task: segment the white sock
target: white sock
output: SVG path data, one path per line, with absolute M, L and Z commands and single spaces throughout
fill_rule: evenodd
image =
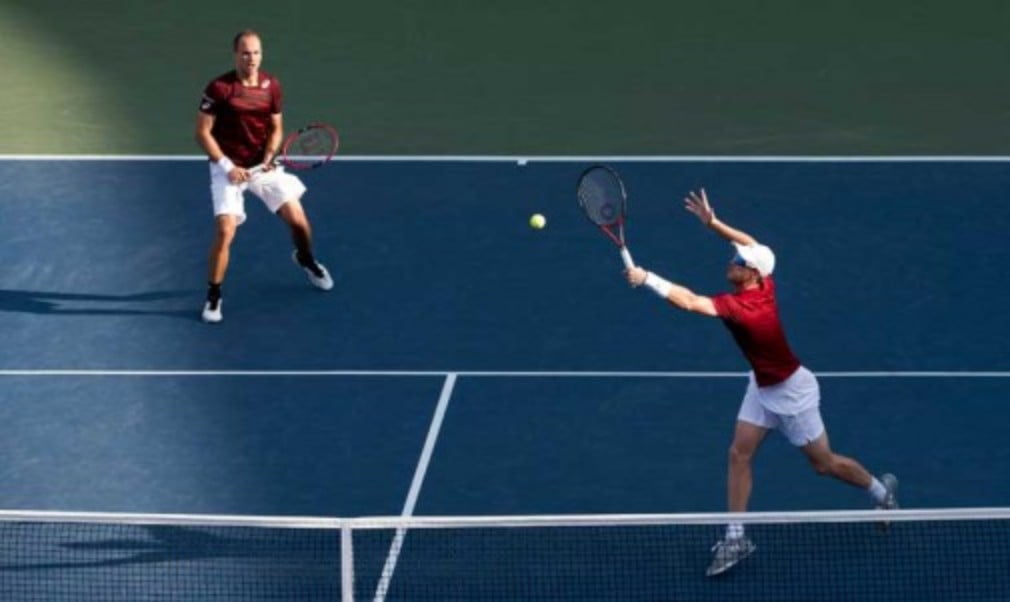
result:
M 887 495 L 887 491 L 884 485 L 875 477 L 871 477 L 871 483 L 867 490 L 872 498 L 878 503 L 883 502 Z
M 738 539 L 744 537 L 744 527 L 742 523 L 729 523 L 727 527 L 725 538 L 728 539 Z

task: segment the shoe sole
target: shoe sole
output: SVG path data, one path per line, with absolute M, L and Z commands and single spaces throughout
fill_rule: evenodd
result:
M 706 570 L 706 577 L 714 577 L 725 573 L 750 556 L 756 550 L 756 546 L 752 546 L 745 554 L 733 561 L 714 571 L 710 569 Z
M 300 263 L 297 258 L 297 251 L 293 251 L 291 256 L 293 263 L 304 271 L 309 278 L 310 284 L 319 290 L 328 291 L 332 289 L 334 285 L 331 276 L 329 286 L 322 286 L 313 281 L 315 275 L 311 273 L 311 271 Z M 329 276 L 329 274 L 325 267 L 317 263 L 323 270 L 326 275 Z

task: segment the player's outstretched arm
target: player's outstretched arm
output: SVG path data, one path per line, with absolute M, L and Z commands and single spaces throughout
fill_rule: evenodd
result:
M 726 240 L 744 245 L 752 245 L 757 243 L 756 239 L 744 232 L 728 225 L 717 218 L 714 211 L 711 207 L 704 189 L 697 192 L 691 191 L 685 199 L 685 209 L 698 217 L 700 221 Z
M 668 281 L 659 276 L 640 267 L 635 266 L 625 271 L 628 282 L 635 287 L 644 285 L 673 305 L 683 310 L 714 317 L 718 314 L 711 298 L 697 294 L 683 286 Z

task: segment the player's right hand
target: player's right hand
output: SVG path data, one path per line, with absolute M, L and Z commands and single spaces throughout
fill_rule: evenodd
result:
M 647 277 L 648 272 L 642 268 L 637 266 L 633 266 L 625 271 L 625 275 L 630 285 L 634 287 L 638 287 L 644 283 Z
M 247 170 L 241 167 L 236 166 L 228 173 L 228 177 L 229 181 L 233 184 L 239 184 L 245 182 L 249 180 L 249 174 Z

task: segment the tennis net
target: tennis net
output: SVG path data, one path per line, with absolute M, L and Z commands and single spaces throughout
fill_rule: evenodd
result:
M 672 601 L 739 600 L 775 602 L 829 600 L 892 601 L 1010 601 L 1010 508 L 924 510 L 715 514 L 350 518 L 251 517 L 30 512 L 0 512 L 0 599 L 8 602 L 218 601 L 292 600 L 301 602 L 328 601 Z M 742 522 L 757 548 L 753 555 L 720 577 L 705 577 L 711 547 L 728 521 Z

